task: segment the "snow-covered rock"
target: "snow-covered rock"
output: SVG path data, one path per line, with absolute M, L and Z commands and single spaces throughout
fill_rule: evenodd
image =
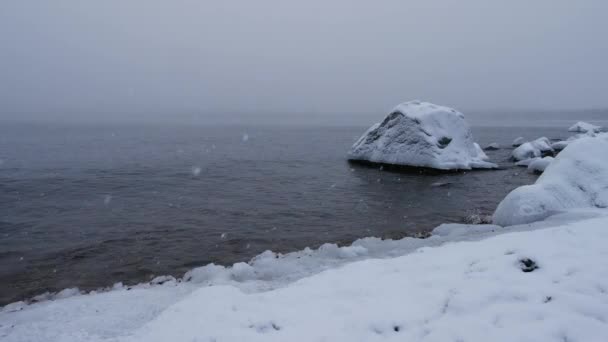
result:
M 528 223 L 541 220 L 551 215 L 568 209 L 589 207 L 602 208 L 608 207 L 608 135 L 602 134 L 594 138 L 590 137 L 578 139 L 569 144 L 550 164 L 534 185 L 522 186 L 509 193 L 506 197 L 498 206 L 493 216 L 493 223 L 504 226 Z
M 538 149 L 541 153 L 552 152 L 553 152 L 553 150 L 551 146 L 551 142 L 548 138 L 544 137 L 541 137 L 531 142 L 534 147 Z
M 539 157 L 536 157 L 532 158 L 526 159 L 516 162 L 515 165 L 517 166 L 526 167 L 526 168 L 533 162 L 540 159 L 543 159 Z
M 527 142 L 514 149 L 512 153 L 513 158 L 517 161 L 533 158 L 540 157 L 547 154 L 552 154 L 554 151 L 551 146 L 551 143 L 549 139 L 545 137 L 541 137 L 531 142 Z
M 447 170 L 482 168 L 493 168 L 497 166 L 484 160 L 485 154 L 481 153 L 473 140 L 472 132 L 464 119 L 464 115 L 454 109 L 425 102 L 411 101 L 399 105 L 380 123 L 369 128 L 352 147 L 348 154 L 349 160 Z
M 553 157 L 547 156 L 548 157 L 541 158 L 537 158 L 531 161 L 529 165 L 528 166 L 528 171 L 538 173 L 542 173 L 554 159 Z
M 517 147 L 521 145 L 526 142 L 524 138 L 523 137 L 519 137 L 515 139 L 512 144 L 513 147 Z
M 485 161 L 489 161 L 489 158 L 483 150 L 478 143 L 474 143 L 476 153 L 476 157 L 480 159 Z
M 492 143 L 488 145 L 485 149 L 486 150 L 496 150 L 500 149 L 500 145 L 497 143 Z
M 529 142 L 526 142 L 521 145 L 515 149 L 513 150 L 512 155 L 515 160 L 518 161 L 534 158 L 540 157 L 542 153 Z
M 568 140 L 564 141 L 558 141 L 551 144 L 551 148 L 556 151 L 560 151 L 564 149 L 571 142 Z
M 597 133 L 601 131 L 601 127 L 586 122 L 580 121 L 579 121 L 569 128 L 568 131 L 573 132 L 581 133 L 585 133 L 590 132 Z

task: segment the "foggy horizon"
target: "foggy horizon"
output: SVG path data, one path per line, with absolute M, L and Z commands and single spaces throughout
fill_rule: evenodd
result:
M 384 1 L 381 5 L 355 1 L 288 3 L 277 1 L 215 3 L 184 0 L 175 2 L 149 1 L 84 3 L 63 0 L 45 3 L 4 2 L 0 7 L 0 41 L 4 55 L 0 62 L 0 118 L 9 121 L 64 121 L 71 122 L 207 120 L 214 121 L 263 121 L 277 117 L 285 121 L 302 121 L 301 116 L 343 122 L 381 117 L 400 102 L 417 99 L 454 107 L 467 114 L 481 115 L 485 112 L 528 112 L 561 113 L 577 110 L 603 112 L 607 107 L 608 45 L 605 41 L 608 23 L 602 18 L 608 7 L 604 1 L 516 1 L 505 4 L 490 4 L 480 0 L 467 0 L 454 5 L 436 1 Z

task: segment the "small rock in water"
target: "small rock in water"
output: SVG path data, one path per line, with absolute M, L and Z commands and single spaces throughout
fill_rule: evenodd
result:
M 493 143 L 489 145 L 483 150 L 496 150 L 500 149 L 500 147 L 498 143 Z
M 525 143 L 526 142 L 524 138 L 523 137 L 519 137 L 515 139 L 512 144 L 513 147 L 517 147 Z

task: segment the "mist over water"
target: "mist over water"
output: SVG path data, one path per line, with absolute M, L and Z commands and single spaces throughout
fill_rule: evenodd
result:
M 418 99 L 454 107 L 464 112 L 507 110 L 547 110 L 551 111 L 607 108 L 606 90 L 608 47 L 606 42 L 608 2 L 601 0 L 572 1 L 558 0 L 491 2 L 482 0 L 446 1 L 327 1 L 315 0 L 298 3 L 273 0 L 243 1 L 148 0 L 88 2 L 65 0 L 37 2 L 7 0 L 0 3 L 0 43 L 3 47 L 0 62 L 0 119 L 82 121 L 94 122 L 109 119 L 114 121 L 179 120 L 181 116 L 202 116 L 202 120 L 234 122 L 233 114 L 241 114 L 248 123 L 263 119 L 266 113 L 275 113 L 299 123 L 311 113 L 322 118 L 329 114 L 345 117 L 386 112 L 402 101 Z

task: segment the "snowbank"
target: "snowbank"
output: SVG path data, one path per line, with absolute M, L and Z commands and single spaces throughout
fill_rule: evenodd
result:
M 3 341 L 133 341 L 396 341 L 603 341 L 608 334 L 608 265 L 605 261 L 608 217 L 604 216 L 538 230 L 504 234 L 479 241 L 453 243 L 433 248 L 420 248 L 411 254 L 391 259 L 368 259 L 324 272 L 277 289 L 251 292 L 229 285 L 202 287 L 184 292 L 184 284 L 170 284 L 152 288 L 117 291 L 104 294 L 74 297 L 27 307 L 20 311 L 0 313 L 0 335 Z
M 580 121 L 579 121 L 569 128 L 568 131 L 572 132 L 585 133 L 590 132 L 597 133 L 601 131 L 601 127 L 586 122 Z
M 451 108 L 440 106 L 425 102 L 411 101 L 400 104 L 386 117 L 382 123 L 376 124 L 369 128 L 352 147 L 348 154 L 350 160 L 418 167 L 423 167 L 446 170 L 481 168 L 493 168 L 497 165 L 484 161 L 487 157 L 479 147 L 475 145 L 471 131 L 465 120 L 463 114 Z
M 603 134 L 596 137 L 580 138 L 569 144 L 551 163 L 534 185 L 520 187 L 511 192 L 499 205 L 493 216 L 493 222 L 499 225 L 505 226 L 528 223 L 543 219 L 555 213 L 572 208 L 580 208 L 591 207 L 604 208 L 608 207 L 608 135 Z

